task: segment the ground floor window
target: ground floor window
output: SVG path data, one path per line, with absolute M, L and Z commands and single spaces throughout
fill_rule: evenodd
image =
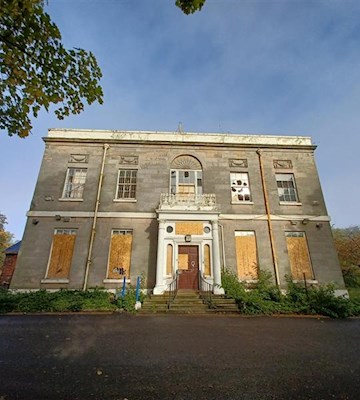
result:
M 50 257 L 46 277 L 48 279 L 68 279 L 70 271 L 76 236 L 76 229 L 56 229 L 54 233 L 52 244 Z
M 306 237 L 304 232 L 285 232 L 290 263 L 292 278 L 295 280 L 305 280 L 314 279 L 314 275 L 312 269 L 311 261 L 308 249 Z
M 111 236 L 108 267 L 107 279 L 117 279 L 130 278 L 131 252 L 132 248 L 133 230 L 113 230 Z
M 237 264 L 237 270 L 239 279 L 244 280 L 253 280 L 258 278 L 258 268 L 257 253 L 255 232 L 251 231 L 235 231 L 236 256 Z

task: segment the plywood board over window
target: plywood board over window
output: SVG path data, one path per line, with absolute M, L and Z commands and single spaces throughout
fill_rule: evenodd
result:
M 256 239 L 254 231 L 235 231 L 236 250 L 237 268 L 239 278 L 243 280 L 252 280 L 258 278 L 258 265 L 257 258 Z
M 286 238 L 291 270 L 292 278 L 295 280 L 303 280 L 305 274 L 305 280 L 314 279 L 314 277 L 305 234 L 304 232 L 286 232 Z
M 131 251 L 132 247 L 132 240 L 133 236 L 131 230 L 113 230 L 111 237 L 109 261 L 107 279 L 121 279 L 125 276 L 126 278 L 130 278 Z
M 74 248 L 76 236 L 76 230 L 72 229 L 59 229 L 54 232 L 51 252 L 47 274 L 46 278 L 51 279 L 67 279 L 69 276 Z
M 178 235 L 185 235 L 189 234 L 194 235 L 202 235 L 203 233 L 203 223 L 201 222 L 191 222 L 185 221 L 183 222 L 177 222 L 175 226 L 175 234 Z

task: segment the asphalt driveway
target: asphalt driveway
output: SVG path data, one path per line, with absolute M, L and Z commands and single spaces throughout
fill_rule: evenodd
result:
M 140 316 L 123 314 L 105 315 L 72 315 L 15 316 L 0 316 L 0 400 L 29 399 L 82 399 L 112 400 L 159 399 L 239 399 L 243 400 L 268 399 L 335 399 L 340 400 L 360 398 L 360 319 L 348 320 L 337 320 L 310 318 L 277 318 L 261 317 L 251 318 L 216 316 Z

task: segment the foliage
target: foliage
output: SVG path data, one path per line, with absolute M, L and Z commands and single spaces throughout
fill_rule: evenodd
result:
M 348 288 L 360 288 L 360 267 L 358 266 L 350 266 L 348 267 L 344 267 L 342 268 L 342 272 L 345 284 Z
M 176 0 L 176 6 L 178 6 L 184 13 L 188 15 L 193 13 L 197 11 L 200 11 L 204 4 L 205 4 L 206 0 Z
M 61 42 L 61 34 L 57 26 L 52 22 L 50 17 L 44 10 L 44 0 L 0 0 L 0 129 L 6 129 L 9 135 L 28 136 L 32 127 L 29 114 L 37 117 L 39 110 L 43 107 L 48 111 L 51 104 L 56 105 L 55 114 L 60 120 L 71 114 L 77 114 L 83 111 L 85 99 L 89 105 L 96 101 L 102 103 L 103 92 L 99 84 L 102 73 L 93 54 L 82 49 L 77 48 L 66 50 Z
M 4 251 L 7 248 L 12 245 L 13 236 L 11 233 L 6 231 L 5 228 L 5 224 L 7 223 L 5 215 L 4 215 L 0 213 L 0 269 L 2 268 L 5 256 Z
M 235 299 L 239 307 L 240 311 L 246 314 L 287 314 L 291 313 L 296 314 L 316 314 L 328 316 L 334 318 L 344 318 L 354 315 L 360 315 L 360 305 L 342 297 L 336 297 L 333 285 L 304 287 L 304 285 L 293 283 L 292 279 L 288 277 L 287 280 L 288 287 L 286 295 L 282 294 L 273 281 L 272 274 L 262 271 L 259 272 L 259 278 L 257 284 L 251 289 L 243 282 L 239 281 L 235 273 L 227 269 L 222 276 L 222 285 L 227 296 Z
M 128 287 L 124 298 L 118 296 L 100 288 L 90 289 L 86 291 L 61 289 L 60 291 L 51 292 L 44 290 L 29 292 L 19 292 L 15 293 L 6 290 L 0 289 L 0 313 L 15 312 L 21 312 L 25 313 L 36 312 L 65 312 L 88 311 L 113 311 L 120 309 L 131 312 L 135 311 L 135 307 L 136 297 L 134 288 Z M 144 296 L 140 290 L 140 296 L 139 301 L 143 302 Z

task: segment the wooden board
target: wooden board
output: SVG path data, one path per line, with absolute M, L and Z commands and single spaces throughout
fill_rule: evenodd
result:
M 188 235 L 186 234 L 193 235 L 202 235 L 203 233 L 203 223 L 201 222 L 177 222 L 175 226 L 175 234 L 178 235 Z
M 178 254 L 178 269 L 182 269 L 187 270 L 188 268 L 188 258 L 189 258 L 188 254 Z
M 76 236 L 72 234 L 54 234 L 49 266 L 47 276 L 48 279 L 65 279 L 69 277 L 70 270 Z
M 211 274 L 211 265 L 210 250 L 210 246 L 207 244 L 205 244 L 204 247 L 204 272 L 206 276 L 210 276 Z
M 305 237 L 287 237 L 287 245 L 290 263 L 292 276 L 294 280 L 304 280 L 304 272 L 306 279 L 314 279 L 311 263 L 308 251 L 307 243 Z
M 168 244 L 167 247 L 167 264 L 166 271 L 167 275 L 172 275 L 173 269 L 173 246 L 170 244 Z
M 111 236 L 111 243 L 109 264 L 107 278 L 110 279 L 122 279 L 125 275 L 128 279 L 130 276 L 130 265 L 131 259 L 132 239 L 132 235 L 127 234 L 125 235 L 120 234 L 116 234 Z M 122 271 L 123 268 L 123 274 L 121 273 Z
M 248 280 L 257 279 L 258 275 L 257 250 L 256 252 L 256 241 L 255 234 L 251 236 L 236 236 L 236 254 L 238 275 L 240 279 L 244 280 Z

